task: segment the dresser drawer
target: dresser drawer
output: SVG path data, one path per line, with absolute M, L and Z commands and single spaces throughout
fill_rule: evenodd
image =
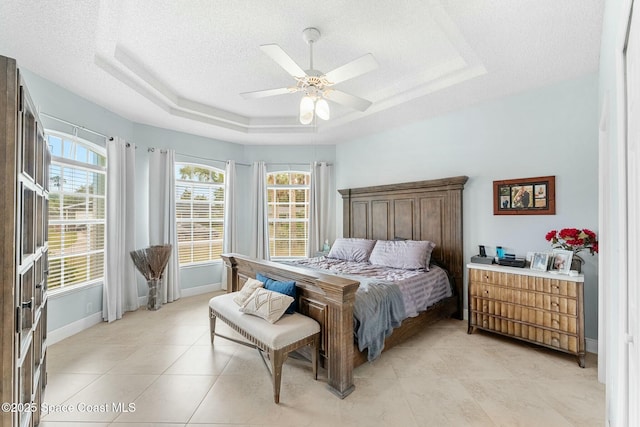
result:
M 500 301 L 489 300 L 477 297 L 471 297 L 469 304 L 469 309 L 471 313 L 476 313 L 481 315 L 486 314 L 510 320 L 519 321 L 533 325 L 556 330 L 567 333 L 576 334 L 578 322 L 577 316 L 573 315 L 542 310 Z M 472 322 L 473 326 L 484 326 L 479 323 Z
M 526 340 L 532 342 L 574 353 L 579 352 L 579 339 L 578 335 L 536 326 L 518 321 L 506 319 L 486 314 L 474 312 L 470 314 L 470 320 L 473 326 L 483 329 Z
M 540 277 L 482 270 L 471 269 L 469 272 L 469 281 L 481 284 L 488 284 L 523 290 L 527 290 L 577 298 L 578 292 L 578 284 L 575 282 L 558 279 Z
M 476 297 L 510 303 L 527 307 L 531 307 L 548 311 L 576 316 L 578 304 L 577 299 L 558 295 L 548 294 L 540 292 L 516 289 L 477 282 L 471 282 L 469 286 L 469 298 Z

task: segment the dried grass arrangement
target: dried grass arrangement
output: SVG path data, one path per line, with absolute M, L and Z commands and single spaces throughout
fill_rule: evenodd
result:
M 166 244 L 164 245 L 155 245 L 142 249 L 135 250 L 130 252 L 134 264 L 140 273 L 144 276 L 147 281 L 149 288 L 147 307 L 150 311 L 160 309 L 162 304 L 161 295 L 161 282 L 162 276 L 172 251 L 172 245 Z

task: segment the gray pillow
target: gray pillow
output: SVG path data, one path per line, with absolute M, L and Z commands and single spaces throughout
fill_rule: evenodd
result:
M 401 269 L 423 269 L 428 271 L 432 251 L 436 244 L 429 241 L 416 241 L 412 240 L 396 241 L 378 240 L 375 245 L 369 259 L 371 264 Z
M 364 239 L 360 238 L 337 238 L 326 257 L 331 258 L 341 259 L 346 261 L 367 262 L 376 242 L 375 240 Z

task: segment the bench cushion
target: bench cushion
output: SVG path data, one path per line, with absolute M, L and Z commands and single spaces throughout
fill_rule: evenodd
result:
M 210 308 L 228 321 L 247 332 L 256 339 L 262 342 L 275 350 L 285 347 L 314 334 L 320 332 L 320 326 L 316 321 L 299 313 L 287 314 L 283 315 L 278 321 L 272 324 L 261 318 L 241 312 L 233 299 L 238 292 L 233 292 L 213 297 L 209 302 Z

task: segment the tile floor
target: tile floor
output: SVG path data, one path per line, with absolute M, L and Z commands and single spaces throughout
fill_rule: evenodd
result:
M 400 426 L 404 427 L 425 426 L 604 426 L 605 397 L 604 385 L 597 383 L 596 355 L 588 354 L 586 369 L 579 368 L 574 357 L 483 332 L 466 333 L 466 321 L 442 320 L 401 346 L 384 353 L 376 362 L 355 369 L 355 392 L 342 401 L 326 390 L 326 371 L 320 370 L 319 381 L 312 381 L 310 364 L 290 358 L 284 367 L 280 406 L 273 403 L 270 379 L 256 350 L 217 338 L 215 350 L 211 348 L 208 330 L 208 300 L 213 293 L 181 299 L 152 313 L 142 308 L 111 324 L 100 324 L 51 346 L 48 351 L 48 386 L 43 400 L 50 410 L 43 418 L 41 427 L 82 427 L 289 426 Z

